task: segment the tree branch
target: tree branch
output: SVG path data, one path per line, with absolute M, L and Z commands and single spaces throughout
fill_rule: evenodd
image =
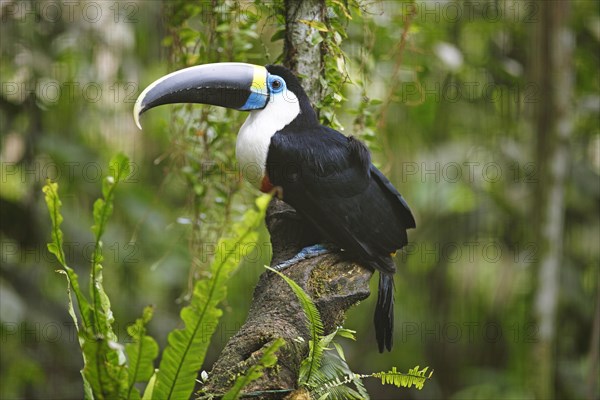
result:
M 239 331 L 230 339 L 213 368 L 202 391 L 218 394 L 225 393 L 233 384 L 236 378 L 259 360 L 263 351 L 277 338 L 283 338 L 287 344 L 278 352 L 278 362 L 276 367 L 265 371 L 264 375 L 244 389 L 245 394 L 252 392 L 260 398 L 280 399 L 291 394 L 280 390 L 296 390 L 300 363 L 307 355 L 310 336 L 305 316 L 296 296 L 280 277 L 270 272 L 264 272 L 260 278 L 254 293 L 253 301 L 246 321 Z M 305 290 L 312 298 L 321 314 L 326 334 L 330 333 L 342 322 L 349 307 L 369 296 L 369 280 L 373 272 L 336 254 L 328 254 L 303 261 L 288 268 L 284 272 Z M 294 255 L 304 246 L 307 239 L 311 237 L 312 231 L 291 207 L 276 199 L 269 206 L 267 222 L 273 248 L 273 265 Z M 298 341 L 299 336 L 305 341 Z

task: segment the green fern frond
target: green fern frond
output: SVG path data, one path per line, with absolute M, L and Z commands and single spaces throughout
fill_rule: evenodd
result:
M 133 342 L 126 344 L 125 349 L 129 363 L 129 375 L 127 399 L 139 399 L 140 395 L 138 391 L 134 386 L 136 382 L 147 382 L 152 376 L 154 372 L 153 360 L 157 357 L 159 349 L 158 345 L 152 337 L 146 335 L 146 326 L 151 319 L 153 314 L 153 307 L 149 306 L 144 309 L 142 317 L 136 320 L 134 324 L 130 325 L 127 329 L 128 334 L 132 337 Z
M 391 371 L 368 374 L 354 374 L 356 373 L 340 370 L 338 365 L 333 370 L 327 371 L 326 367 L 321 369 L 322 372 L 335 377 L 329 380 L 320 382 L 320 386 L 311 393 L 313 397 L 321 399 L 332 399 L 332 400 L 353 398 L 364 399 L 368 399 L 368 395 L 362 383 L 361 378 L 375 377 L 381 379 L 382 384 L 392 384 L 398 387 L 410 388 L 414 386 L 416 389 L 421 390 L 427 380 L 431 378 L 433 371 L 426 375 L 428 368 L 426 366 L 423 370 L 419 370 L 419 366 L 409 370 L 407 374 L 398 372 L 396 367 L 393 367 Z M 350 382 L 356 385 L 357 391 L 347 386 Z M 355 384 L 360 381 L 360 385 Z
M 151 400 L 153 395 L 153 392 L 156 380 L 157 373 L 157 369 L 156 368 L 148 383 L 145 389 L 144 393 L 142 397 L 142 400 Z
M 396 367 L 393 367 L 391 371 L 385 372 L 380 372 L 368 375 L 369 376 L 380 378 L 382 384 L 392 384 L 398 387 L 402 387 L 409 388 L 413 386 L 419 390 L 423 388 L 425 381 L 431 378 L 433 372 L 432 370 L 427 377 L 426 374 L 429 367 L 425 367 L 423 370 L 419 370 L 419 366 L 412 368 L 406 375 L 397 371 Z
M 63 218 L 60 211 L 62 205 L 58 193 L 58 184 L 48 181 L 43 189 L 52 224 L 51 241 L 48 245 L 48 250 L 56 257 L 62 268 L 61 272 L 67 276 L 68 311 L 77 328 L 79 341 L 83 354 L 84 366 L 81 372 L 84 380 L 84 398 L 102 399 L 107 398 L 125 398 L 127 391 L 128 371 L 125 365 L 125 357 L 122 346 L 118 345 L 116 336 L 112 328 L 113 319 L 110 303 L 102 285 L 101 267 L 102 257 L 102 236 L 107 222 L 112 212 L 114 192 L 118 183 L 129 174 L 129 162 L 126 156 L 119 154 L 110 161 L 111 175 L 103 180 L 103 198 L 96 201 L 93 209 L 94 225 L 92 229 L 96 241 L 92 256 L 90 287 L 91 302 L 86 298 L 79 285 L 77 274 L 67 264 L 63 248 L 63 233 L 60 228 Z M 75 295 L 81 318 L 80 324 L 75 312 L 71 295 Z
M 91 312 L 90 303 L 80 289 L 79 284 L 78 277 L 74 270 L 68 266 L 66 260 L 63 248 L 63 233 L 60 227 L 63 221 L 61 211 L 62 203 L 58 194 L 58 184 L 48 180 L 42 190 L 45 196 L 45 200 L 49 213 L 52 225 L 51 236 L 51 242 L 47 244 L 48 251 L 55 256 L 62 268 L 61 273 L 65 274 L 67 279 L 68 307 L 69 314 L 73 320 L 78 332 L 81 328 L 75 312 L 71 295 L 72 292 L 75 296 L 82 321 L 82 328 L 85 329 L 91 326 Z
M 248 369 L 244 375 L 237 378 L 232 388 L 223 396 L 222 400 L 233 400 L 238 399 L 242 392 L 241 392 L 243 388 L 253 381 L 261 377 L 265 368 L 273 367 L 277 361 L 277 357 L 275 354 L 279 348 L 285 344 L 285 340 L 282 338 L 278 338 L 265 349 L 263 354 L 259 361 Z
M 355 390 L 348 386 L 346 386 L 349 382 L 340 381 L 338 378 L 335 382 L 337 384 L 322 388 L 324 389 L 320 391 L 319 390 L 320 396 L 316 397 L 315 392 L 311 393 L 311 398 L 334 400 L 364 400 L 370 397 L 362 395 Z
M 110 340 L 117 342 L 117 338 L 112 328 L 114 318 L 110 306 L 110 302 L 102 284 L 102 264 L 103 260 L 102 251 L 102 237 L 105 231 L 108 220 L 112 214 L 115 191 L 119 183 L 130 174 L 129 159 L 123 154 L 119 153 L 112 158 L 109 163 L 109 168 L 110 174 L 103 179 L 102 184 L 102 193 L 103 197 L 96 200 L 93 207 L 93 216 L 94 224 L 91 228 L 95 241 L 92 256 L 92 260 L 90 278 L 90 294 L 91 298 L 93 319 L 91 328 L 96 336 L 98 334 L 105 336 Z
M 218 307 L 219 303 L 226 297 L 226 281 L 239 264 L 238 256 L 240 250 L 254 244 L 258 237 L 256 230 L 264 218 L 266 209 L 271 197 L 266 195 L 258 198 L 256 202 L 258 210 L 248 210 L 241 221 L 232 228 L 230 238 L 219 240 L 215 257 L 210 269 L 211 275 L 208 279 L 201 280 L 195 284 L 192 299 L 190 305 L 183 308 L 180 315 L 185 325 L 183 329 L 174 330 L 168 336 L 168 345 L 163 353 L 152 394 L 152 398 L 161 400 L 170 399 L 184 399 L 189 397 L 194 387 L 197 373 L 201 367 L 209 344 L 209 339 L 214 332 L 222 312 Z
M 127 386 L 128 374 L 125 365 L 119 363 L 116 351 L 117 344 L 104 338 L 98 337 L 86 336 L 82 347 L 85 359 L 85 364 L 83 370 L 83 374 L 90 386 L 95 400 L 106 399 L 119 399 L 126 398 L 127 394 Z
M 327 346 L 322 346 L 323 332 L 324 330 L 320 314 L 313 301 L 303 289 L 294 281 L 285 275 L 269 267 L 265 267 L 269 270 L 279 275 L 290 287 L 298 299 L 307 319 L 308 326 L 311 336 L 309 343 L 309 354 L 307 358 L 303 360 L 300 367 L 299 379 L 298 384 L 310 387 L 314 386 L 312 380 L 320 367 L 324 349 Z
M 321 367 L 316 375 L 318 382 L 312 393 L 313 398 L 318 398 L 328 393 L 328 399 L 345 399 L 350 398 L 369 399 L 369 396 L 365 388 L 359 375 L 353 373 L 345 360 L 341 346 L 335 342 L 332 343 L 336 351 L 329 350 L 325 351 Z M 335 331 L 339 334 L 339 331 L 345 328 L 339 328 Z
M 114 320 L 109 299 L 103 287 L 102 276 L 102 239 L 108 220 L 112 214 L 115 190 L 120 182 L 129 175 L 129 160 L 124 154 L 118 154 L 111 159 L 109 166 L 110 174 L 103 179 L 102 190 L 103 197 L 94 202 L 93 213 L 94 224 L 92 231 L 95 237 L 95 245 L 93 250 L 90 277 L 90 319 L 89 323 L 82 332 L 83 340 L 82 348 L 85 362 L 83 373 L 85 378 L 90 384 L 95 399 L 112 398 L 126 398 L 128 390 L 128 371 L 123 347 L 117 343 L 117 337 L 112 327 Z

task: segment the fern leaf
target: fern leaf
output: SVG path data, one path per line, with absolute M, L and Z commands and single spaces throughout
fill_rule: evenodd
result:
M 77 274 L 67 265 L 63 249 L 63 234 L 60 228 L 63 219 L 60 213 L 61 204 L 58 194 L 58 184 L 48 181 L 43 189 L 52 224 L 51 241 L 48 245 L 48 249 L 57 258 L 68 281 L 67 289 L 69 297 L 68 311 L 77 326 L 80 345 L 83 353 L 84 365 L 82 372 L 84 383 L 84 397 L 98 399 L 111 398 L 125 398 L 127 389 L 128 375 L 122 346 L 118 345 L 116 336 L 111 326 L 113 319 L 108 298 L 102 287 L 101 269 L 102 253 L 101 239 L 104 228 L 112 211 L 112 201 L 116 185 L 128 172 L 128 159 L 123 155 L 118 155 L 110 162 L 113 170 L 115 165 L 125 165 L 118 174 L 106 178 L 103 184 L 103 192 L 104 198 L 97 201 L 94 206 L 94 226 L 92 230 L 97 238 L 92 257 L 90 288 L 91 302 L 86 299 L 79 286 Z M 71 290 L 76 297 L 81 317 L 81 324 L 78 323 L 71 297 Z
M 113 331 L 112 326 L 114 320 L 110 306 L 110 302 L 108 297 L 103 288 L 102 281 L 102 239 L 108 220 L 112 214 L 113 210 L 114 193 L 118 184 L 129 175 L 129 159 L 124 155 L 120 153 L 112 158 L 109 164 L 109 168 L 110 174 L 102 181 L 102 190 L 103 198 L 97 199 L 93 207 L 93 216 L 94 224 L 91 229 L 95 237 L 95 243 L 92 255 L 92 261 L 90 279 L 90 295 L 92 299 L 92 307 L 94 319 L 93 330 L 95 334 L 101 334 L 105 336 L 110 340 L 116 341 L 117 339 Z
M 153 313 L 153 308 L 149 306 L 144 309 L 142 317 L 136 320 L 136 322 L 127 328 L 128 334 L 132 337 L 133 341 L 125 346 L 125 351 L 128 357 L 129 363 L 128 390 L 127 399 L 139 399 L 140 395 L 134 384 L 137 382 L 146 382 L 151 378 L 154 372 L 153 360 L 157 357 L 159 348 L 155 340 L 151 337 L 146 335 L 146 326 L 152 317 Z
M 107 223 L 113 211 L 114 192 L 117 186 L 128 173 L 129 162 L 126 156 L 118 153 L 110 162 L 109 167 L 111 174 L 104 178 L 102 186 L 103 198 L 99 199 L 94 203 L 92 231 L 95 237 L 95 243 L 92 255 L 90 278 L 90 324 L 83 333 L 84 375 L 91 387 L 95 399 L 110 398 L 126 398 L 128 389 L 128 370 L 125 365 L 126 359 L 123 347 L 117 343 L 117 337 L 112 327 L 114 320 L 109 299 L 103 288 L 102 279 L 102 237 Z
M 49 251 L 56 257 L 60 264 L 64 267 L 66 263 L 63 247 L 63 233 L 59 226 L 63 223 L 63 218 L 60 211 L 62 204 L 58 194 L 58 184 L 48 179 L 46 184 L 42 190 L 45 196 L 45 201 L 50 215 L 52 226 L 51 237 L 51 241 L 47 246 Z
M 83 329 L 90 327 L 91 311 L 90 304 L 81 291 L 79 286 L 78 277 L 74 270 L 68 266 L 65 257 L 63 247 L 63 233 L 60 227 L 63 221 L 61 213 L 62 203 L 58 194 L 58 184 L 47 180 L 46 184 L 42 189 L 45 196 L 45 200 L 49 213 L 52 225 L 51 238 L 51 242 L 47 244 L 48 250 L 55 256 L 62 268 L 61 272 L 65 274 L 67 279 L 68 309 L 70 315 L 74 322 L 77 329 L 80 329 L 77 317 L 74 310 L 71 294 L 71 290 L 75 296 L 82 320 Z
M 328 393 L 330 399 L 359 399 L 364 400 L 370 398 L 361 380 L 360 376 L 352 372 L 344 358 L 340 353 L 344 354 L 338 343 L 332 342 L 337 351 L 325 351 L 321 366 L 316 376 L 318 383 L 312 393 L 313 397 L 318 397 Z M 339 336 L 339 331 L 344 328 L 339 328 L 335 331 Z
M 282 338 L 277 338 L 274 342 L 265 349 L 263 354 L 259 361 L 248 369 L 244 375 L 237 378 L 232 388 L 223 396 L 222 400 L 233 400 L 238 399 L 243 388 L 253 381 L 261 377 L 265 368 L 269 368 L 275 365 L 277 361 L 277 357 L 275 354 L 279 348 L 285 344 L 285 340 Z
M 309 343 L 309 356 L 301 363 L 299 377 L 299 385 L 313 386 L 312 379 L 319 369 L 323 355 L 324 347 L 320 346 L 323 333 L 323 324 L 319 313 L 313 301 L 299 285 L 287 276 L 269 267 L 265 267 L 279 275 L 290 287 L 297 297 L 300 303 L 305 315 L 308 320 L 308 325 L 311 336 Z
M 83 371 L 84 376 L 91 388 L 95 400 L 125 398 L 127 394 L 127 371 L 125 365 L 115 363 L 115 355 L 114 344 L 104 338 L 86 336 L 84 338 L 83 351 L 85 359 L 85 363 Z
M 375 373 L 367 376 L 370 376 L 380 378 L 382 384 L 392 384 L 398 387 L 402 387 L 409 388 L 413 386 L 419 390 L 422 389 L 426 380 L 430 379 L 433 372 L 430 372 L 428 376 L 425 375 L 429 367 L 425 367 L 423 370 L 419 370 L 419 365 L 413 368 L 406 374 L 398 372 L 396 367 L 393 367 L 391 371 Z
M 84 373 L 83 369 L 79 371 L 82 377 L 84 389 L 84 400 L 94 400 L 92 389 L 90 384 L 87 380 Z
M 356 340 L 355 333 L 356 335 L 356 331 L 349 329 L 341 327 L 338 327 L 336 331 L 337 335 L 338 336 L 342 337 L 347 338 L 354 341 Z
M 183 329 L 172 331 L 168 336 L 168 345 L 163 353 L 152 395 L 152 399 L 180 399 L 189 398 L 194 386 L 197 372 L 201 367 L 209 344 L 210 339 L 216 328 L 217 324 L 222 312 L 217 306 L 226 296 L 226 288 L 225 283 L 239 263 L 238 256 L 240 250 L 255 243 L 258 235 L 256 229 L 262 221 L 271 196 L 266 195 L 258 198 L 256 202 L 259 211 L 251 210 L 247 211 L 242 220 L 232 228 L 232 237 L 227 239 L 221 239 L 218 244 L 215 259 L 210 267 L 211 276 L 205 280 L 198 281 L 195 285 L 190 305 L 182 309 L 181 317 L 185 325 Z
M 318 398 L 325 398 L 333 400 L 364 400 L 369 399 L 369 396 L 365 397 L 350 387 L 344 384 L 348 382 L 340 381 L 330 387 L 325 388 L 325 392 Z
M 155 370 L 148 383 L 145 389 L 144 393 L 142 397 L 142 400 L 151 400 L 152 398 L 154 388 L 156 380 L 157 372 L 159 370 Z

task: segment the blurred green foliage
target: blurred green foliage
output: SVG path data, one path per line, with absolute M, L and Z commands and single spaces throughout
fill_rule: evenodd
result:
M 127 328 L 128 337 L 126 346 L 121 345 L 113 329 L 117 322 L 111 308 L 110 299 L 103 286 L 103 235 L 113 210 L 116 186 L 130 176 L 129 159 L 120 152 L 109 163 L 109 174 L 102 180 L 102 197 L 94 201 L 93 214 L 94 225 L 90 228 L 94 235 L 89 282 L 89 296 L 79 286 L 79 277 L 67 263 L 64 248 L 64 236 L 61 226 L 64 221 L 61 210 L 62 204 L 58 191 L 58 184 L 49 179 L 42 189 L 52 225 L 48 250 L 56 258 L 67 281 L 68 312 L 76 329 L 84 364 L 82 374 L 85 399 L 141 399 L 142 395 L 135 384 L 148 384 L 143 393 L 143 398 L 154 399 L 189 398 L 196 384 L 196 377 L 202 366 L 210 341 L 222 312 L 218 306 L 226 297 L 228 279 L 240 263 L 236 249 L 252 246 L 258 241 L 257 229 L 263 223 L 271 196 L 266 194 L 256 199 L 257 211 L 251 208 L 245 212 L 241 221 L 233 225 L 218 241 L 216 252 L 207 277 L 196 281 L 189 305 L 182 308 L 180 315 L 185 328 L 171 331 L 159 367 L 154 369 L 154 360 L 160 351 L 155 340 L 146 334 L 146 326 L 152 318 L 153 310 L 151 306 L 145 307 L 141 318 Z M 237 383 L 231 398 L 236 398 L 246 383 L 261 376 L 261 369 L 276 362 L 277 358 L 273 353 L 282 345 L 278 341 L 265 350 L 265 356 L 253 370 L 248 372 L 248 378 Z
M 282 3 L 185 1 L 46 2 L 9 0 L 1 2 L 0 48 L 1 216 L 0 309 L 0 398 L 81 398 L 81 361 L 75 329 L 66 310 L 64 284 L 47 265 L 57 266 L 45 246 L 50 229 L 40 189 L 48 176 L 60 183 L 65 221 L 65 252 L 69 264 L 83 277 L 94 245 L 92 211 L 109 158 L 120 150 L 130 155 L 132 173 L 121 185 L 111 221 L 104 235 L 104 281 L 117 321 L 128 321 L 114 330 L 121 341 L 146 304 L 156 309 L 147 329 L 164 349 L 167 333 L 178 326 L 178 311 L 189 300 L 194 280 L 207 274 L 218 236 L 252 204 L 257 191 L 239 179 L 234 158 L 235 136 L 244 114 L 205 106 L 176 106 L 159 109 L 143 118 L 144 132 L 137 131 L 130 115 L 137 94 L 152 80 L 180 67 L 209 62 L 238 61 L 261 64 L 276 62 L 281 51 Z M 536 161 L 532 106 L 545 100 L 529 75 L 532 49 L 537 45 L 530 31 L 542 19 L 541 1 L 362 2 L 345 7 L 331 0 L 324 40 L 339 45 L 325 71 L 325 81 L 335 85 L 321 117 L 368 142 L 376 161 L 411 205 L 419 227 L 409 233 L 411 244 L 397 256 L 399 271 L 396 281 L 396 339 L 393 353 L 377 354 L 371 320 L 374 298 L 351 310 L 345 326 L 357 331 L 357 342 L 344 344 L 347 361 L 357 373 L 386 370 L 395 365 L 402 372 L 418 364 L 431 366 L 436 372 L 422 391 L 404 391 L 408 398 L 533 398 L 531 354 L 539 335 L 532 312 L 540 250 L 535 240 L 535 192 L 543 185 Z M 600 209 L 599 55 L 600 19 L 597 1 L 573 1 L 570 27 L 576 39 L 574 108 L 570 155 L 555 353 L 557 398 L 582 398 L 598 388 L 597 338 L 592 331 L 598 312 Z M 256 247 L 242 256 L 244 264 L 231 279 L 224 313 L 207 354 L 206 370 L 244 320 L 258 275 L 270 258 L 268 236 L 263 232 Z M 364 381 L 372 398 L 397 398 L 397 389 Z

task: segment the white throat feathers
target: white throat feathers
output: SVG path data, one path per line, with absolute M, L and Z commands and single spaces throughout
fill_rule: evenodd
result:
M 272 136 L 277 132 L 292 122 L 301 113 L 299 102 L 295 94 L 287 89 L 279 93 L 272 95 L 265 109 L 252 111 L 240 129 L 236 140 L 236 155 L 242 174 L 247 181 L 260 188 L 262 181 L 266 174 L 266 160 Z

